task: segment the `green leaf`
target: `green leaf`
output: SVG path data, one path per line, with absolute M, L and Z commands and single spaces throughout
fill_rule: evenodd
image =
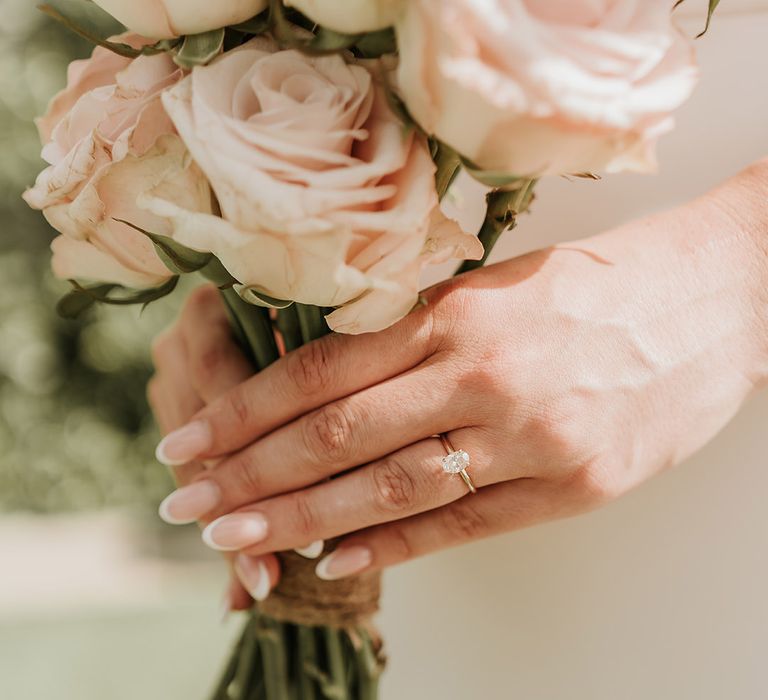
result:
M 128 58 L 135 58 L 142 55 L 154 55 L 172 50 L 178 42 L 177 40 L 165 40 L 137 49 L 127 44 L 120 42 L 113 42 L 99 36 L 83 26 L 77 21 L 64 14 L 51 4 L 38 5 L 39 10 L 61 24 L 74 33 L 92 43 L 107 49 L 121 56 Z M 87 5 L 93 6 L 91 2 Z
M 698 38 L 702 37 L 708 30 L 710 26 L 711 20 L 714 13 L 719 4 L 720 0 L 708 0 L 708 8 L 706 21 L 704 29 L 695 37 Z M 677 0 L 673 6 L 673 10 L 682 4 L 685 0 Z
M 254 288 L 239 284 L 235 284 L 234 289 L 242 300 L 250 304 L 266 308 L 279 309 L 286 309 L 292 305 L 294 301 L 282 300 L 270 296 L 262 292 L 258 291 Z
M 144 306 L 171 293 L 177 287 L 179 276 L 173 276 L 165 283 L 158 287 L 139 290 L 127 290 L 119 285 L 113 284 L 103 284 L 87 287 L 74 280 L 69 280 L 74 290 L 61 299 L 57 306 L 57 312 L 65 318 L 72 319 L 78 316 L 96 303 L 103 303 L 109 305 L 123 306 L 140 304 Z M 114 290 L 124 290 L 128 292 L 118 296 L 110 296 Z
M 116 219 L 114 220 L 126 225 L 148 237 L 154 244 L 158 255 L 169 270 L 176 274 L 183 274 L 195 272 L 209 264 L 213 257 L 211 253 L 196 251 L 187 247 L 168 237 L 147 231 L 126 220 Z
M 708 7 L 708 12 L 706 21 L 705 26 L 701 33 L 696 36 L 699 38 L 705 34 L 709 29 L 712 17 L 716 9 L 719 4 L 720 0 L 709 0 Z
M 60 317 L 70 320 L 78 319 L 83 313 L 96 304 L 99 298 L 105 296 L 120 285 L 114 284 L 104 284 L 89 288 L 87 292 L 80 291 L 76 289 L 67 294 L 57 303 L 56 310 Z
M 176 64 L 185 69 L 190 69 L 196 66 L 205 65 L 219 55 L 223 46 L 225 35 L 225 28 L 214 30 L 184 37 L 181 47 L 175 55 L 173 60 Z

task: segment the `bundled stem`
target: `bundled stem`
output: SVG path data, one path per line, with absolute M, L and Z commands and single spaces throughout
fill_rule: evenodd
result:
M 493 249 L 504 231 L 514 229 L 517 224 L 518 215 L 527 211 L 534 199 L 534 188 L 537 180 L 533 179 L 516 180 L 515 185 L 506 188 L 493 190 L 486 195 L 486 215 L 478 236 L 484 247 L 484 256 L 479 260 L 467 260 L 459 268 L 456 274 L 467 272 L 484 266 Z

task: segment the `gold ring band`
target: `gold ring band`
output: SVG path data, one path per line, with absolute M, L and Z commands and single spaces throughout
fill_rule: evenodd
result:
M 458 474 L 463 479 L 471 494 L 477 494 L 477 489 L 467 471 L 470 463 L 470 459 L 467 451 L 455 449 L 447 435 L 441 432 L 439 438 L 447 454 L 442 460 L 443 470 L 448 473 L 453 474 Z

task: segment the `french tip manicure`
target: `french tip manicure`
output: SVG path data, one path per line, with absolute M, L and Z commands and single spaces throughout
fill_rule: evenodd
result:
M 219 503 L 221 499 L 221 491 L 218 485 L 212 480 L 203 480 L 189 484 L 178 489 L 167 496 L 160 505 L 158 511 L 162 520 L 169 524 L 176 525 L 183 525 L 195 522 L 207 513 L 211 512 Z
M 351 546 L 339 549 L 326 556 L 316 565 L 315 572 L 318 578 L 327 581 L 334 581 L 360 573 L 370 566 L 373 559 L 373 555 L 370 549 L 364 546 Z
M 238 548 L 225 548 L 218 544 L 213 540 L 212 533 L 219 520 L 215 520 L 205 527 L 201 535 L 203 542 L 210 548 L 219 551 L 234 551 Z
M 155 459 L 160 463 L 166 466 L 172 467 L 175 466 L 180 466 L 184 464 L 184 462 L 170 459 L 167 455 L 165 449 L 166 438 L 163 438 L 157 446 L 155 450 Z
M 161 463 L 167 466 L 180 466 L 191 462 L 211 447 L 211 430 L 207 422 L 201 420 L 190 423 L 166 435 L 157 446 L 155 452 L 156 459 Z
M 255 559 L 241 554 L 237 558 L 235 562 L 235 569 L 241 582 L 254 600 L 258 602 L 263 602 L 268 598 L 272 588 L 268 570 L 262 558 Z
M 268 524 L 265 517 L 261 514 L 256 512 L 243 512 L 223 516 L 215 520 L 204 529 L 202 535 L 203 542 L 213 549 L 220 551 L 236 551 L 259 543 L 267 537 L 268 531 Z
M 170 506 L 175 492 L 165 498 L 161 503 L 158 509 L 158 516 L 166 523 L 172 525 L 186 525 L 196 521 L 193 519 L 183 519 L 174 517 L 170 511 Z
M 305 547 L 293 550 L 298 554 L 308 559 L 317 559 L 323 552 L 325 544 L 324 540 L 318 540 Z

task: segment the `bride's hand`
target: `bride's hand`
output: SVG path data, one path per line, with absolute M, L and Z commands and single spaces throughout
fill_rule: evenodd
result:
M 318 575 L 329 580 L 397 563 L 448 546 L 589 510 L 613 499 L 701 447 L 730 419 L 747 395 L 768 376 L 768 310 L 764 203 L 739 195 L 743 187 L 733 184 L 691 204 L 596 237 L 540 251 L 463 276 L 428 291 L 427 303 L 391 329 L 374 335 L 327 337 L 302 348 L 208 404 L 184 429 L 165 438 L 160 450 L 161 459 L 210 459 L 228 455 L 214 470 L 196 476 L 194 485 L 171 496 L 168 507 L 190 519 L 214 519 L 203 535 L 209 546 L 257 556 L 347 534 L 335 552 L 318 563 Z M 472 458 L 467 471 L 479 491 L 473 496 L 460 476 L 443 472 L 440 432 Z M 226 372 L 225 353 L 204 363 L 208 372 Z
M 229 325 L 216 289 L 208 286 L 195 290 L 189 297 L 182 313 L 174 324 L 153 341 L 152 355 L 156 371 L 147 388 L 147 395 L 161 432 L 167 434 L 183 426 L 203 407 L 253 375 L 253 369 L 230 339 Z M 174 460 L 172 465 L 174 478 L 179 486 L 186 486 L 206 471 L 205 465 L 198 461 Z M 251 596 L 240 581 L 237 572 L 233 572 L 225 598 L 227 607 L 236 610 L 250 608 Z M 279 567 L 274 557 L 268 556 L 261 559 L 267 572 L 271 588 L 279 578 Z M 248 571 L 259 570 L 259 560 L 247 560 Z M 164 518 L 172 522 L 180 521 L 163 507 Z M 258 598 L 264 586 L 250 589 Z M 229 556 L 230 564 L 234 564 L 234 558 Z

